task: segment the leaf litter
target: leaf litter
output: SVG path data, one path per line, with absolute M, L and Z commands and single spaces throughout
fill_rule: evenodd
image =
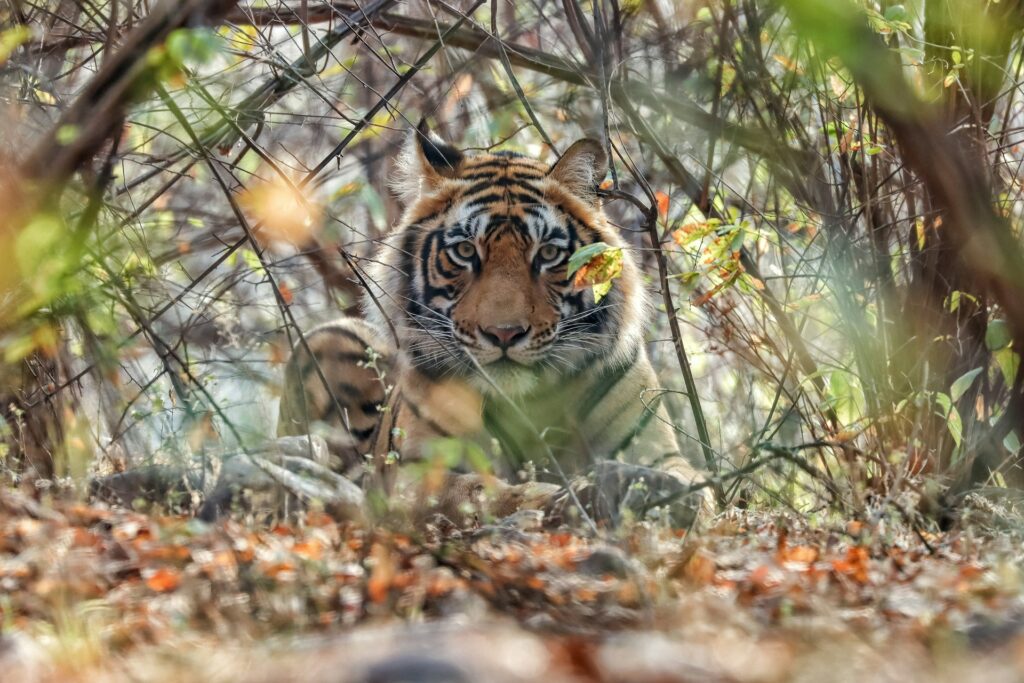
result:
M 82 680 L 371 681 L 380 668 L 407 666 L 429 681 L 432 667 L 455 667 L 447 680 L 653 681 L 930 680 L 1021 680 L 1024 676 L 1024 614 L 1020 542 L 959 531 L 923 535 L 893 523 L 815 526 L 791 514 L 729 511 L 695 534 L 640 524 L 596 539 L 570 532 L 499 526 L 422 536 L 341 523 L 312 511 L 298 524 L 259 528 L 229 519 L 212 526 L 184 517 L 162 517 L 81 504 L 55 503 L 53 508 L 22 506 L 11 496 L 0 507 L 0 666 L 10 681 Z

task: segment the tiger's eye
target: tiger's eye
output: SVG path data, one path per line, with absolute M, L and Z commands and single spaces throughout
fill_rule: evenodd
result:
M 455 246 L 455 252 L 460 258 L 467 259 L 473 258 L 476 253 L 476 249 L 472 242 L 467 240 L 459 242 Z
M 558 246 L 550 244 L 545 244 L 539 251 L 539 255 L 543 261 L 554 261 L 560 256 L 561 250 Z

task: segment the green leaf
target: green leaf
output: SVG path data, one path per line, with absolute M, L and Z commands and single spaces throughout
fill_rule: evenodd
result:
M 241 252 L 243 261 L 252 271 L 258 274 L 263 274 L 264 270 L 263 266 L 257 254 L 251 250 L 246 249 Z
M 67 146 L 73 143 L 78 138 L 80 131 L 78 126 L 71 124 L 66 124 L 59 127 L 56 133 L 56 137 L 59 144 Z
M 985 335 L 985 343 L 987 348 L 993 351 L 1007 347 L 1011 344 L 1012 338 L 1008 326 L 1005 320 L 999 319 L 993 319 L 988 324 Z
M 66 237 L 64 229 L 60 219 L 50 213 L 42 213 L 35 216 L 30 222 L 18 235 L 15 242 L 15 258 L 21 272 L 25 277 L 30 277 L 38 272 L 52 257 Z
M 947 428 L 955 443 L 958 447 L 961 445 L 963 428 L 961 418 L 959 413 L 953 405 L 953 400 L 949 395 L 939 392 L 934 395 L 934 401 L 943 409 L 936 413 L 947 421 Z
M 1020 364 L 1020 357 L 1011 347 L 1005 347 L 994 352 L 993 355 L 1003 375 L 1004 382 L 1009 386 L 1013 386 Z
M 571 276 L 579 269 L 604 252 L 612 247 L 603 242 L 597 242 L 582 247 L 569 257 L 567 276 Z
M 623 251 L 621 247 L 609 247 L 602 243 L 603 248 L 574 271 L 574 286 L 578 290 L 590 285 L 596 304 L 611 291 L 612 281 L 621 275 L 623 267 Z M 585 249 L 580 249 L 573 257 L 578 256 Z
M 745 237 L 745 232 L 742 228 L 738 228 L 732 236 L 728 248 L 730 253 L 741 250 Z
M 857 377 L 851 373 L 839 370 L 835 370 L 828 374 L 828 383 L 830 399 L 829 403 L 844 423 L 852 423 L 864 417 L 866 410 L 866 402 Z
M 983 369 L 979 367 L 969 371 L 953 382 L 950 390 L 950 394 L 953 401 L 957 401 L 966 393 Z
M 1016 453 L 1020 450 L 1022 445 L 1015 432 L 1011 430 L 1004 439 L 1003 442 L 1004 447 L 1011 453 Z
M 905 21 L 909 18 L 906 9 L 903 5 L 898 4 L 896 5 L 892 5 L 885 9 L 884 18 L 888 21 L 892 22 L 901 21 Z
M 188 63 L 195 64 L 203 64 L 210 61 L 218 52 L 221 46 L 221 41 L 214 30 L 207 28 L 198 28 L 194 29 L 178 29 L 171 32 L 166 41 L 167 54 L 177 63 L 183 65 Z
M 962 440 L 962 434 L 963 430 L 962 421 L 958 411 L 954 408 L 952 408 L 947 416 L 947 427 L 957 447 L 961 446 Z

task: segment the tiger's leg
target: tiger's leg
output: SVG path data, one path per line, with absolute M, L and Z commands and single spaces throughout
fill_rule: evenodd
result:
M 689 489 L 704 485 L 705 476 L 680 452 L 671 420 L 656 391 L 657 377 L 645 354 L 641 352 L 630 366 L 592 390 L 601 397 L 581 420 L 582 432 L 599 458 L 587 474 L 573 482 L 576 497 L 595 518 L 616 524 L 625 512 L 640 517 L 655 513 L 670 520 L 673 526 L 688 526 L 701 514 L 709 513 L 713 508 L 708 488 Z M 563 495 L 554 507 L 567 512 L 568 497 Z
M 413 523 L 419 525 L 444 520 L 458 528 L 468 528 L 513 515 L 525 509 L 540 510 L 559 487 L 538 482 L 510 483 L 497 476 L 488 468 L 478 469 L 479 463 L 465 462 L 455 471 L 448 471 L 449 462 L 429 462 L 431 445 L 441 440 L 451 439 L 478 446 L 486 454 L 490 448 L 491 438 L 485 433 L 482 417 L 483 405 L 479 391 L 463 380 L 455 378 L 429 378 L 410 368 L 399 373 L 402 379 L 391 395 L 372 449 L 377 465 L 371 487 L 370 505 L 381 513 L 411 510 Z
M 339 470 L 354 475 L 360 473 L 366 463 L 365 455 L 371 452 L 370 443 L 380 418 L 380 407 L 387 401 L 384 374 L 388 372 L 392 352 L 367 323 L 357 318 L 343 318 L 314 329 L 296 344 L 286 368 L 284 388 L 279 411 L 278 436 L 318 433 L 325 437 L 332 455 L 338 459 Z
M 457 378 L 438 379 L 427 377 L 413 368 L 406 368 L 399 371 L 400 380 L 391 396 L 372 445 L 377 482 L 385 494 L 390 495 L 394 490 L 403 464 L 413 463 L 422 460 L 430 443 L 439 439 L 453 438 L 478 443 L 483 442 L 482 396 L 465 381 Z

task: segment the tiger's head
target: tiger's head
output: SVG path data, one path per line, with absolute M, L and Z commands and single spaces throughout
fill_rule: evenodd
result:
M 366 314 L 384 330 L 390 322 L 405 361 L 429 376 L 464 376 L 486 394 L 497 387 L 512 395 L 525 393 L 539 384 L 590 367 L 631 358 L 640 342 L 644 295 L 635 263 L 625 250 L 623 269 L 608 295 L 597 303 L 590 288 L 576 289 L 567 272 L 569 257 L 584 245 L 602 241 L 613 247 L 624 245 L 616 230 L 610 226 L 595 192 L 609 165 L 601 144 L 588 138 L 575 142 L 552 166 L 512 152 L 463 152 L 428 134 L 422 125 L 402 158 L 395 188 L 406 200 L 406 213 L 383 247 L 371 272 L 378 286 L 376 300 L 366 302 Z

